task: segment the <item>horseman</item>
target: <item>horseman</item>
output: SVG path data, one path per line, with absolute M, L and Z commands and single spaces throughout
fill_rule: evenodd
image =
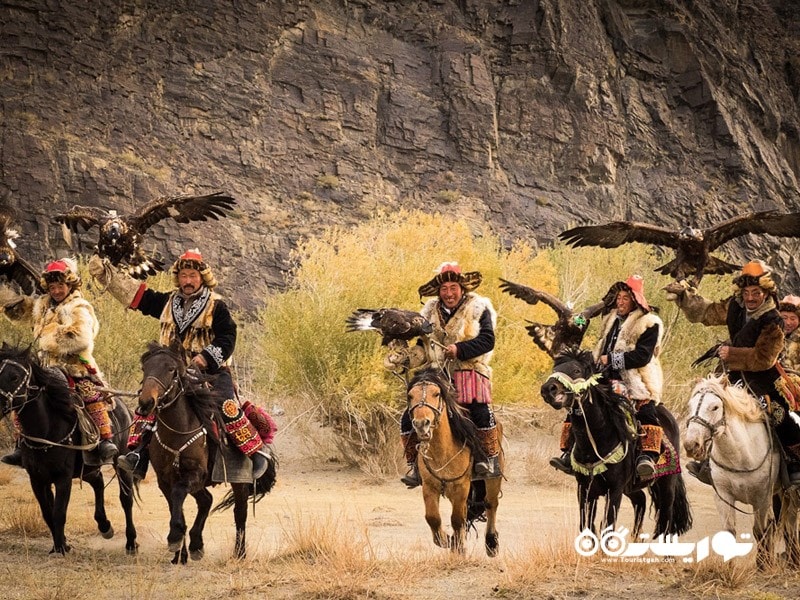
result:
M 663 374 L 659 358 L 663 333 L 663 323 L 648 303 L 643 292 L 643 279 L 637 275 L 633 275 L 624 282 L 615 282 L 606 294 L 606 298 L 614 298 L 615 306 L 603 319 L 601 327 L 602 335 L 593 352 L 596 362 L 605 369 L 606 378 L 612 381 L 614 390 L 627 396 L 634 405 L 640 430 L 639 455 L 637 459 L 636 472 L 641 481 L 655 476 L 655 467 L 660 453 L 663 430 L 658 420 L 656 409 L 661 400 L 663 384 Z M 565 473 L 572 474 L 571 459 L 571 418 L 569 414 L 562 427 L 561 445 L 562 456 L 550 459 L 550 464 Z
M 40 286 L 44 294 L 39 296 L 18 296 L 4 304 L 3 312 L 9 319 L 30 322 L 39 348 L 38 355 L 42 366 L 60 369 L 66 376 L 70 386 L 77 392 L 87 412 L 99 430 L 100 440 L 98 449 L 100 457 L 104 463 L 111 461 L 118 452 L 114 441 L 109 411 L 111 406 L 99 388 L 106 386 L 93 354 L 94 342 L 99 330 L 99 324 L 92 306 L 80 293 L 82 283 L 75 261 L 68 257 L 48 262 L 41 274 Z M 22 466 L 22 454 L 18 442 L 14 451 L 0 459 L 6 464 Z
M 791 370 L 800 373 L 800 328 L 800 297 L 793 295 L 787 295 L 779 303 L 778 309 L 784 324 L 785 348 L 780 360 L 782 365 Z
M 489 365 L 495 344 L 496 313 L 489 299 L 473 292 L 482 282 L 482 275 L 478 271 L 463 273 L 458 263 L 448 262 L 438 266 L 435 277 L 418 288 L 420 298 L 432 296 L 424 305 L 419 313 L 433 325 L 433 332 L 420 338 L 417 345 L 409 350 L 405 366 L 412 369 L 423 367 L 437 368 L 447 373 L 457 393 L 457 402 L 467 410 L 477 429 L 486 460 L 478 459 L 473 468 L 475 477 L 484 479 L 501 476 L 499 461 L 500 443 L 492 406 L 491 382 L 492 370 Z M 401 417 L 401 437 L 409 472 L 400 480 L 410 488 L 422 485 L 417 465 L 418 445 L 419 441 L 413 429 L 410 415 L 407 409 Z M 395 367 L 400 361 L 390 354 L 387 358 L 387 367 Z
M 124 272 L 104 262 L 95 254 L 89 262 L 89 271 L 122 305 L 159 319 L 161 326 L 160 343 L 165 346 L 176 345 L 182 348 L 187 366 L 214 377 L 213 388 L 219 392 L 222 399 L 220 411 L 226 432 L 239 450 L 252 459 L 254 479 L 260 478 L 267 470 L 269 456 L 257 430 L 244 413 L 238 402 L 229 365 L 236 341 L 237 327 L 225 302 L 214 290 L 217 280 L 197 249 L 185 251 L 170 268 L 175 288 L 172 292 L 160 292 L 146 288 L 146 284 L 132 278 Z M 144 417 L 137 412 L 134 416 L 129 443 L 130 452 L 119 459 L 120 466 L 140 478 L 144 476 L 149 462 L 148 446 L 155 421 L 155 413 Z
M 777 288 L 770 269 L 760 259 L 747 263 L 734 281 L 735 291 L 733 295 L 721 301 L 712 302 L 697 294 L 694 289 L 676 281 L 665 287 L 668 299 L 675 301 L 691 323 L 699 322 L 706 326 L 727 325 L 729 338 L 715 352 L 728 372 L 730 382 L 743 385 L 758 398 L 769 414 L 777 436 L 786 451 L 788 475 L 792 485 L 800 483 L 800 425 L 791 411 L 777 363 L 785 342 L 783 321 L 778 311 Z M 712 484 L 709 464 L 693 461 L 686 464 L 688 471 L 704 483 Z

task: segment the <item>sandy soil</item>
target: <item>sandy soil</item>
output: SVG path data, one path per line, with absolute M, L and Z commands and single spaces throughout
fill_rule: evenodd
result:
M 51 540 L 45 536 L 29 537 L 7 531 L 0 536 L 0 583 L 7 598 L 95 598 L 154 598 L 258 597 L 285 598 L 412 598 L 542 597 L 557 598 L 615 597 L 632 598 L 655 594 L 663 598 L 708 597 L 755 598 L 799 598 L 800 580 L 779 568 L 762 575 L 752 571 L 750 557 L 732 559 L 728 565 L 687 565 L 671 563 L 632 565 L 579 557 L 571 546 L 578 531 L 574 479 L 552 473 L 545 461 L 556 440 L 551 431 L 519 426 L 509 429 L 505 445 L 508 458 L 508 475 L 498 517 L 501 551 L 497 559 L 484 556 L 482 523 L 469 537 L 466 558 L 453 558 L 433 544 L 424 516 L 421 490 L 408 490 L 396 480 L 381 481 L 305 450 L 306 438 L 287 429 L 275 442 L 282 459 L 277 488 L 250 513 L 248 521 L 248 560 L 243 564 L 231 560 L 234 530 L 232 512 L 212 515 L 206 527 L 206 557 L 181 568 L 169 565 L 165 541 L 168 523 L 167 505 L 151 475 L 141 486 L 142 504 L 134 509 L 140 545 L 139 557 L 125 557 L 121 513 L 117 507 L 115 483 L 110 485 L 107 504 L 118 535 L 105 541 L 92 529 L 90 489 L 75 486 L 66 530 L 75 550 L 64 559 L 46 559 Z M 385 565 L 374 572 L 359 572 L 360 583 L 347 589 L 333 579 L 354 576 L 349 572 L 330 572 L 331 583 L 317 582 L 310 588 L 308 571 L 293 569 L 282 553 L 306 531 L 316 527 L 340 537 L 361 539 L 376 563 Z M 686 477 L 696 526 L 681 541 L 695 542 L 717 531 L 718 522 L 711 489 Z M 23 471 L 4 466 L 0 467 L 0 525 L 17 503 L 34 502 Z M 630 512 L 626 501 L 621 520 L 630 523 Z M 195 515 L 191 500 L 186 507 L 187 518 Z M 226 489 L 214 488 L 215 498 L 220 500 Z M 312 565 L 322 574 L 323 560 Z M 652 531 L 652 519 L 648 517 L 645 531 Z M 741 517 L 742 528 L 750 526 L 747 517 Z M 443 499 L 443 514 L 449 515 L 449 507 Z

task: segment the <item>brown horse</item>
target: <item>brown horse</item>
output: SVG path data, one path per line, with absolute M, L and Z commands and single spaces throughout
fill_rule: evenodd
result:
M 202 532 L 214 498 L 207 488 L 212 485 L 211 474 L 215 454 L 220 442 L 213 432 L 224 429 L 212 423 L 213 418 L 218 424 L 218 395 L 199 381 L 187 378 L 185 364 L 177 351 L 152 342 L 142 357 L 143 381 L 139 399 L 139 409 L 144 415 L 156 411 L 156 429 L 150 447 L 150 458 L 157 477 L 159 487 L 167 500 L 170 511 L 170 527 L 167 539 L 169 550 L 175 553 L 172 563 L 187 563 L 186 531 L 187 527 L 183 512 L 183 505 L 187 495 L 193 495 L 197 504 L 197 514 L 189 534 L 188 556 L 195 560 L 202 558 L 204 551 Z M 276 476 L 276 462 L 272 459 L 265 474 L 253 484 L 249 483 L 231 483 L 231 490 L 214 510 L 233 506 L 236 529 L 235 558 L 244 558 L 246 554 L 245 532 L 248 500 L 252 496 L 256 502 L 272 489 Z
M 499 538 L 496 528 L 496 517 L 501 489 L 501 477 L 472 482 L 471 477 L 474 456 L 485 457 L 477 436 L 477 430 L 462 408 L 455 403 L 454 388 L 439 370 L 428 369 L 420 372 L 409 382 L 407 391 L 409 415 L 420 443 L 417 461 L 422 484 L 426 520 L 432 531 L 434 544 L 463 554 L 466 532 L 474 520 L 481 518 L 485 508 L 486 518 L 485 544 L 487 555 L 496 556 L 499 549 Z M 451 524 L 454 533 L 449 537 L 443 529 L 439 506 L 439 496 L 445 496 L 452 505 Z M 505 465 L 502 448 L 500 454 L 501 473 Z M 502 429 L 498 423 L 498 431 L 502 438 Z

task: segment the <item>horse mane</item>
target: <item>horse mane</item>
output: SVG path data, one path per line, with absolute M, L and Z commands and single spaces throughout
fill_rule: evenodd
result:
M 38 360 L 32 352 L 30 347 L 17 348 L 4 344 L 0 350 L 0 360 L 11 360 L 30 367 L 32 372 L 32 383 L 37 385 L 46 392 L 44 399 L 50 409 L 64 416 L 71 416 L 75 411 L 75 393 L 69 386 L 65 377 L 57 371 L 42 367 Z
M 426 382 L 434 384 L 440 389 L 446 408 L 451 431 L 454 437 L 458 442 L 465 443 L 472 453 L 473 457 L 486 458 L 485 453 L 478 437 L 478 429 L 468 415 L 468 410 L 456 403 L 457 393 L 449 379 L 440 369 L 427 368 L 417 372 L 408 384 L 408 390 L 420 383 Z
M 217 441 L 219 441 L 217 434 L 218 428 L 213 425 L 212 418 L 221 424 L 219 404 L 221 397 L 220 393 L 202 384 L 213 383 L 215 376 L 206 376 L 199 379 L 197 383 L 190 383 L 183 377 L 185 397 L 189 405 L 198 417 L 210 436 Z M 154 356 L 164 355 L 167 359 L 179 364 L 183 363 L 183 358 L 176 349 L 151 341 L 141 359 L 142 364 Z
M 731 384 L 726 375 L 722 374 L 718 376 L 710 375 L 697 383 L 692 392 L 691 397 L 706 391 L 718 396 L 723 402 L 730 413 L 739 417 L 748 422 L 761 422 L 764 418 L 763 410 L 754 397 L 743 387 Z

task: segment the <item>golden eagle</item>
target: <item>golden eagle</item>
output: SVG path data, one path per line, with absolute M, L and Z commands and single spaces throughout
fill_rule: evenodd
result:
M 421 335 L 430 334 L 433 330 L 431 323 L 417 312 L 394 308 L 383 308 L 379 309 L 357 309 L 346 320 L 348 331 L 376 330 L 382 334 L 382 345 L 387 345 L 394 340 L 400 340 L 407 341 Z
M 12 228 L 15 216 L 15 211 L 3 201 L 0 205 L 0 280 L 6 280 L 10 283 L 17 285 L 21 291 L 27 295 L 31 295 L 39 291 L 39 276 L 33 267 L 20 257 L 16 250 L 15 240 L 19 238 L 19 232 Z
M 530 325 L 525 329 L 538 347 L 552 357 L 558 355 L 561 351 L 571 347 L 579 347 L 582 341 L 590 320 L 602 312 L 607 302 L 603 301 L 588 307 L 579 313 L 574 312 L 570 303 L 566 304 L 552 294 L 519 284 L 514 283 L 501 278 L 501 290 L 532 305 L 536 304 L 540 301 L 549 306 L 555 311 L 558 317 L 555 324 L 547 325 L 529 321 Z
M 704 229 L 685 227 L 679 230 L 638 222 L 616 221 L 600 225 L 576 227 L 563 232 L 557 237 L 573 246 L 598 246 L 604 248 L 614 248 L 627 243 L 637 242 L 669 247 L 675 250 L 675 258 L 655 270 L 679 280 L 688 279 L 695 287 L 705 274 L 724 274 L 738 271 L 742 267 L 710 255 L 712 251 L 729 240 L 749 233 L 800 238 L 800 213 L 782 214 L 775 210 L 745 213 Z
M 221 192 L 198 196 L 177 196 L 157 199 L 143 206 L 131 215 L 119 215 L 116 210 L 107 210 L 96 207 L 74 206 L 68 213 L 55 216 L 54 221 L 62 224 L 66 240 L 71 245 L 71 232 L 86 231 L 97 225 L 99 230 L 99 240 L 95 250 L 101 258 L 107 258 L 115 266 L 126 263 L 130 275 L 138 279 L 143 279 L 164 269 L 164 263 L 156 257 L 146 254 L 141 247 L 144 232 L 157 222 L 170 218 L 179 223 L 194 221 L 216 220 L 227 215 L 236 203 L 234 198 Z

